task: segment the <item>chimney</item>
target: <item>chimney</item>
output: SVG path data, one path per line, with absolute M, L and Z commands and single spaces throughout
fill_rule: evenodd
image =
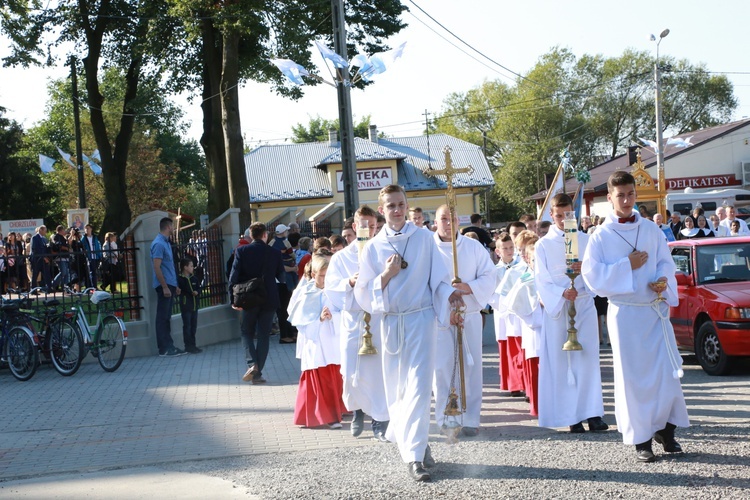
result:
M 338 136 L 338 132 L 335 128 L 331 128 L 328 130 L 329 140 L 329 145 L 333 147 L 334 146 L 338 146 L 339 141 Z
M 378 143 L 378 133 L 377 126 L 375 125 L 370 125 L 369 128 L 369 140 L 374 143 Z

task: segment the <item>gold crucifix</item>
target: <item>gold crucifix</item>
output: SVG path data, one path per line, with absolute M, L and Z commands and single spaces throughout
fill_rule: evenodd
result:
M 424 173 L 428 176 L 445 176 L 447 185 L 446 192 L 446 199 L 449 210 L 451 223 L 451 238 L 452 248 L 453 278 L 452 283 L 461 283 L 458 271 L 458 265 L 456 241 L 456 232 L 458 228 L 454 225 L 457 219 L 456 208 L 456 200 L 455 191 L 453 187 L 453 176 L 460 173 L 470 173 L 474 171 L 471 166 L 460 168 L 454 168 L 451 157 L 451 148 L 447 146 L 443 150 L 445 157 L 445 167 L 440 170 L 432 170 Z M 458 352 L 457 355 L 461 393 L 461 410 L 465 413 L 466 407 L 464 367 L 463 357 L 462 326 L 456 326 L 457 340 L 456 344 Z M 454 416 L 461 413 L 457 409 L 456 400 L 455 387 L 452 387 L 448 403 L 444 412 L 445 414 Z

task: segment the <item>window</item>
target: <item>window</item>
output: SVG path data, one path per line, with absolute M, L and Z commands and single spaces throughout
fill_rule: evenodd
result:
M 672 212 L 678 212 L 682 215 L 690 215 L 692 211 L 693 206 L 692 203 L 676 203 L 675 202 L 674 207 Z
M 676 247 L 672 249 L 672 257 L 674 262 L 676 266 L 676 270 L 685 274 L 688 275 L 692 274 L 692 269 L 690 263 L 690 257 L 691 249 L 682 247 Z

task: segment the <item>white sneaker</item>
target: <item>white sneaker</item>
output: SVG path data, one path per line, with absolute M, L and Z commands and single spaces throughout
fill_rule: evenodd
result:
M 328 424 L 328 427 L 331 429 L 340 429 L 342 428 L 342 424 L 339 422 L 334 422 L 336 423 L 332 423 Z

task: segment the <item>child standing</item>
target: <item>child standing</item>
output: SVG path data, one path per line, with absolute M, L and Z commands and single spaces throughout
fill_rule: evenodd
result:
M 541 342 L 541 330 L 543 321 L 542 308 L 535 285 L 534 274 L 535 252 L 535 243 L 539 240 L 538 236 L 530 231 L 523 231 L 517 238 L 520 242 L 519 247 L 523 249 L 523 258 L 527 267 L 525 271 L 515 283 L 508 295 L 507 304 L 510 311 L 518 317 L 521 326 L 522 346 L 524 357 L 523 366 L 524 384 L 526 392 L 526 398 L 530 405 L 530 414 L 538 417 L 538 387 L 539 353 Z
M 180 260 L 180 274 L 178 277 L 178 287 L 180 291 L 179 300 L 183 325 L 183 336 L 186 353 L 197 354 L 203 351 L 196 346 L 196 334 L 198 315 L 198 307 L 201 290 L 200 282 L 194 274 L 194 261 L 190 258 L 184 258 Z
M 346 410 L 342 399 L 343 381 L 340 371 L 340 340 L 332 321 L 332 316 L 324 290 L 324 284 L 330 256 L 320 253 L 316 253 L 312 256 L 309 280 L 301 285 L 301 289 L 296 292 L 288 310 L 290 323 L 298 329 L 298 343 L 297 356 L 301 361 L 301 372 L 294 414 L 294 424 L 306 427 L 314 427 L 327 425 L 332 429 L 340 429 L 342 415 Z

